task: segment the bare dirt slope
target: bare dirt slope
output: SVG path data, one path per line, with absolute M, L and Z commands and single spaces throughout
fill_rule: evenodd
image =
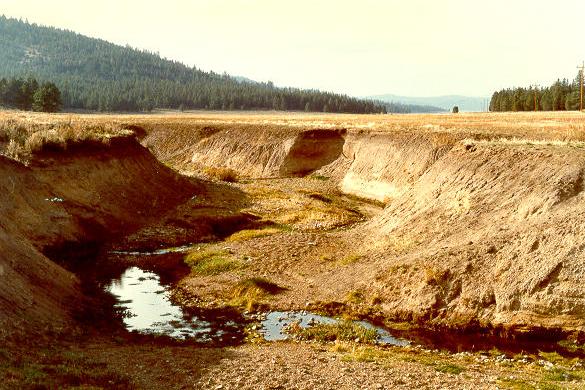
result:
M 585 293 L 579 286 L 585 271 L 584 266 L 582 212 L 585 199 L 582 192 L 585 154 L 581 144 L 538 144 L 505 141 L 483 142 L 466 141 L 458 144 L 429 168 L 400 198 L 393 200 L 371 225 L 378 233 L 374 244 L 385 254 L 386 272 L 380 270 L 378 283 L 389 298 L 386 309 L 393 312 L 409 312 L 415 317 L 421 316 L 447 322 L 479 321 L 484 324 L 509 326 L 524 325 L 583 329 Z M 409 288 L 396 288 L 407 279 Z

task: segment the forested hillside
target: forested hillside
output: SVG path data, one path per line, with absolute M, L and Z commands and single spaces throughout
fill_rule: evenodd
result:
M 383 103 L 353 98 L 345 95 L 290 88 L 277 88 L 271 83 L 259 83 L 244 81 L 231 77 L 188 67 L 178 62 L 165 59 L 154 53 L 116 45 L 102 40 L 90 38 L 68 31 L 31 24 L 18 20 L 0 16 L 0 78 L 23 78 L 33 77 L 42 82 L 53 81 L 62 92 L 63 107 L 107 111 L 147 111 L 154 108 L 240 110 L 267 109 L 330 112 L 371 113 L 385 112 L 389 106 Z
M 565 79 L 557 81 L 549 87 L 543 88 L 537 87 L 505 89 L 494 93 L 490 102 L 490 111 L 551 111 L 578 110 L 580 103 L 580 76 L 579 75 L 571 82 Z

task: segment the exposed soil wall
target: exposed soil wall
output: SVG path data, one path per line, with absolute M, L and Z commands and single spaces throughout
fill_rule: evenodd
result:
M 164 161 L 168 161 L 186 171 L 201 170 L 210 167 L 223 167 L 235 170 L 242 176 L 257 178 L 303 176 L 335 161 L 342 155 L 346 132 L 342 129 L 318 129 L 303 131 L 284 129 L 255 129 L 241 128 L 237 126 L 221 127 L 207 126 L 199 129 L 185 130 L 173 130 L 157 129 L 151 132 L 143 142 L 152 148 L 155 155 Z
M 400 196 L 439 158 L 446 153 L 461 138 L 448 133 L 422 133 L 400 132 L 348 131 L 344 129 L 316 129 L 312 130 L 278 129 L 252 129 L 235 126 L 212 127 L 208 126 L 198 129 L 154 129 L 143 142 L 151 147 L 155 155 L 186 171 L 204 171 L 206 167 L 223 167 L 235 170 L 242 176 L 257 178 L 302 176 L 321 169 L 326 175 L 341 179 L 340 188 L 343 192 L 365 198 L 384 202 Z
M 313 130 L 303 132 L 294 138 L 294 142 L 288 150 L 286 156 L 280 166 L 279 170 L 279 174 L 284 177 L 293 176 L 303 176 L 321 168 L 337 160 L 342 155 L 345 138 L 346 130 Z
M 351 159 L 351 164 L 345 174 L 340 186 L 343 192 L 358 196 L 383 202 L 387 202 L 399 197 L 403 194 L 433 165 L 435 161 L 448 152 L 455 142 L 455 138 L 449 135 L 432 133 L 421 135 L 409 133 L 397 133 L 389 134 L 370 132 L 354 133 L 348 138 L 344 151 L 344 155 Z
M 585 256 L 583 174 L 585 170 L 585 154 L 582 149 L 565 146 L 545 146 L 497 142 L 459 144 L 432 165 L 409 190 L 389 204 L 382 215 L 371 224 L 378 233 L 376 245 L 383 248 L 387 272 L 380 272 L 380 285 L 387 300 L 385 310 L 396 314 L 428 319 L 447 324 L 479 321 L 484 324 L 510 326 L 537 326 L 585 329 L 585 289 L 581 282 L 585 276 Z

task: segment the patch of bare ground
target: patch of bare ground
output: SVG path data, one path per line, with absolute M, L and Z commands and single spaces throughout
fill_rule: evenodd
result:
M 146 340 L 138 341 L 121 337 L 109 338 L 83 336 L 83 341 L 50 342 L 41 340 L 34 346 L 7 349 L 8 344 L 0 348 L 0 368 L 1 388 L 59 388 L 82 387 L 127 389 L 190 388 L 213 389 L 396 389 L 422 388 L 427 389 L 457 388 L 462 389 L 562 389 L 581 389 L 585 378 L 582 360 L 563 358 L 555 354 L 520 354 L 508 357 L 495 350 L 472 353 L 449 353 L 417 347 L 386 347 L 366 346 L 355 343 L 274 342 L 221 348 L 205 348 Z

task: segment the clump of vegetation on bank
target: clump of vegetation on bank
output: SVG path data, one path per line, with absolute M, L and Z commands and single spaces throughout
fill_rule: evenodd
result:
M 53 389 L 62 388 L 102 388 L 131 389 L 135 388 L 129 377 L 111 369 L 106 362 L 89 356 L 79 351 L 66 351 L 54 350 L 50 347 L 41 351 L 27 351 L 27 353 L 4 353 L 0 348 L 0 377 L 4 387 L 9 388 Z
M 303 329 L 298 323 L 293 323 L 287 328 L 287 332 L 294 336 L 297 339 L 306 341 L 311 340 L 323 342 L 344 341 L 350 341 L 371 344 L 377 343 L 378 335 L 376 330 L 364 327 L 364 326 L 349 320 L 345 320 L 330 324 L 319 323 Z
M 250 311 L 254 310 L 259 304 L 260 301 L 267 296 L 274 295 L 284 291 L 284 289 L 275 283 L 264 278 L 256 277 L 245 279 L 237 283 L 233 290 L 231 304 L 245 308 Z
M 89 145 L 109 145 L 114 138 L 133 136 L 134 132 L 117 123 L 89 124 L 81 122 L 73 123 L 64 121 L 47 123 L 43 122 L 32 122 L 16 119 L 5 119 L 0 121 L 0 154 L 27 163 L 33 155 L 45 152 L 62 152 L 74 147 Z
M 225 251 L 196 251 L 188 254 L 184 260 L 187 265 L 191 267 L 192 273 L 201 276 L 212 276 L 241 268 L 243 265 L 241 262 L 230 257 L 229 253 Z
M 236 171 L 232 169 L 228 168 L 218 167 L 220 168 L 214 167 L 207 167 L 204 169 L 204 173 L 211 178 L 214 179 L 227 182 L 234 183 L 238 181 L 238 175 Z

